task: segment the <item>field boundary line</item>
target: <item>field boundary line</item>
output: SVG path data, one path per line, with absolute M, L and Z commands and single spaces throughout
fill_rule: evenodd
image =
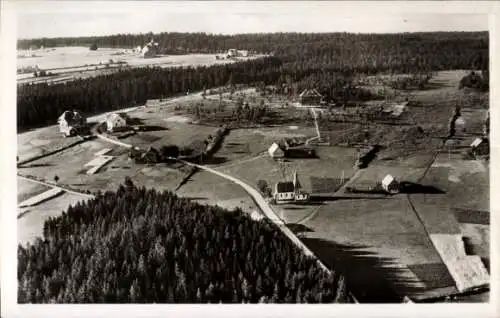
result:
M 90 199 L 94 199 L 95 195 L 90 194 L 70 189 L 69 188 L 62 185 L 57 185 L 53 183 L 45 181 L 41 181 L 36 179 L 32 177 L 22 175 L 18 173 L 17 176 L 23 179 L 30 181 L 47 186 L 53 188 L 58 188 L 66 192 L 71 193 L 89 198 Z

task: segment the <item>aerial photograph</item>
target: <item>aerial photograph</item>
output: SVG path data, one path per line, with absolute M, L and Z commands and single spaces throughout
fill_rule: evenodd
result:
M 131 1 L 87 4 L 66 1 L 50 5 L 28 4 L 17 21 L 17 300 L 19 304 L 134 304 L 378 303 L 486 303 L 490 302 L 489 18 L 480 14 L 385 14 L 383 8 L 353 8 L 341 3 L 250 3 L 233 5 L 228 2 L 137 4 Z

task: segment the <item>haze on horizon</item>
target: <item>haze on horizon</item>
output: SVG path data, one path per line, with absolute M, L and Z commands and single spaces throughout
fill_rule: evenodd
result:
M 464 9 L 450 10 L 446 13 L 437 13 L 436 7 L 432 8 L 420 4 L 368 3 L 328 2 L 237 2 L 141 2 L 75 2 L 71 1 L 51 2 L 32 2 L 22 1 L 15 4 L 18 18 L 17 39 L 113 35 L 121 33 L 200 32 L 219 34 L 290 32 L 316 33 L 321 32 L 384 33 L 450 31 L 488 31 L 488 17 L 485 10 Z

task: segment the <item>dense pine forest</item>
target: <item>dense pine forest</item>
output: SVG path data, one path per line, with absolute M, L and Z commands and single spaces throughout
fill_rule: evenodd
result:
M 194 53 L 217 53 L 231 48 L 242 49 L 264 53 L 270 53 L 303 66 L 320 63 L 327 68 L 333 66 L 338 69 L 354 69 L 358 71 L 374 69 L 410 69 L 415 67 L 435 70 L 446 69 L 469 68 L 472 63 L 477 63 L 480 69 L 487 67 L 488 49 L 488 32 L 434 32 L 428 33 L 378 34 L 327 33 L 282 33 L 260 34 L 220 35 L 198 33 L 122 34 L 98 37 L 60 38 L 24 40 L 18 41 L 18 48 L 26 49 L 32 46 L 38 47 L 69 46 L 89 46 L 94 43 L 101 47 L 111 47 L 132 48 L 147 43 L 153 36 L 165 52 Z
M 42 84 L 18 86 L 18 126 L 20 130 L 54 123 L 62 111 L 72 108 L 88 113 L 101 112 L 141 104 L 151 98 L 162 98 L 190 91 L 195 91 L 230 84 L 265 84 L 292 87 L 295 93 L 307 87 L 316 87 L 331 101 L 365 100 L 373 97 L 369 93 L 353 85 L 352 75 L 384 73 L 402 73 L 425 74 L 433 71 L 449 69 L 488 69 L 488 32 L 457 33 L 415 33 L 378 35 L 368 34 L 301 34 L 297 33 L 251 34 L 230 36 L 198 34 L 164 33 L 154 36 L 166 51 L 182 48 L 188 52 L 217 52 L 230 48 L 249 49 L 273 55 L 265 58 L 227 65 L 217 65 L 209 67 L 162 69 L 157 68 L 127 69 L 113 74 L 52 85 Z M 152 34 L 138 35 L 120 35 L 92 38 L 20 40 L 18 44 L 20 48 L 36 45 L 52 46 L 59 45 L 83 45 L 90 41 L 96 42 L 99 47 L 107 46 L 130 47 L 141 44 Z
M 202 205 L 180 198 L 169 192 L 160 192 L 136 187 L 129 178 L 116 192 L 101 193 L 93 200 L 70 207 L 60 216 L 47 220 L 44 225 L 44 237 L 33 244 L 18 248 L 18 303 L 209 303 L 255 303 L 260 302 L 283 303 L 327 303 L 348 301 L 343 276 L 324 272 L 313 259 L 308 258 L 268 221 L 253 221 L 240 210 L 228 211 L 218 207 Z

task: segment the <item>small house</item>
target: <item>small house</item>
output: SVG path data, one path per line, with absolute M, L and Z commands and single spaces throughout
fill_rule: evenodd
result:
M 288 182 L 280 182 L 276 183 L 275 188 L 274 194 L 273 196 L 276 202 L 279 203 L 285 202 L 294 201 L 295 197 L 295 190 L 294 183 L 290 181 L 286 181 Z
M 476 138 L 472 143 L 470 146 L 471 147 L 471 151 L 474 156 L 482 155 L 486 155 L 489 154 L 489 142 L 488 138 Z
M 74 136 L 86 125 L 86 121 L 85 117 L 80 114 L 79 112 L 75 111 L 65 111 L 58 119 L 58 123 L 61 134 L 62 132 L 66 136 Z
M 273 143 L 269 148 L 268 151 L 271 158 L 280 158 L 284 157 L 284 152 L 281 148 L 277 143 Z
M 109 115 L 106 121 L 107 130 L 111 132 L 122 131 L 126 129 L 127 127 L 127 120 L 125 115 L 120 113 L 111 113 L 113 114 Z
M 382 187 L 384 190 L 385 191 L 391 194 L 395 194 L 399 192 L 399 184 L 395 179 L 394 177 L 390 175 L 386 175 L 382 181 Z
M 320 105 L 323 98 L 323 96 L 315 89 L 305 89 L 299 96 L 299 102 L 303 105 Z

